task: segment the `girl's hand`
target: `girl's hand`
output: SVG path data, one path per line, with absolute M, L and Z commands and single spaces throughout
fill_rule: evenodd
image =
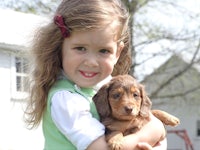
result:
M 138 148 L 141 150 L 153 150 L 153 147 L 147 143 L 143 142 L 142 142 L 138 144 Z
M 138 148 L 140 148 L 142 150 L 167 150 L 167 142 L 166 137 L 165 139 L 159 142 L 153 147 L 147 143 L 143 142 L 142 142 L 138 144 Z

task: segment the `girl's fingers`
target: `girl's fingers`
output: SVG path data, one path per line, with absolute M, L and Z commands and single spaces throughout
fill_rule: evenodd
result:
M 147 143 L 146 143 L 140 142 L 142 143 L 138 143 L 138 147 L 142 150 L 153 150 L 152 146 Z

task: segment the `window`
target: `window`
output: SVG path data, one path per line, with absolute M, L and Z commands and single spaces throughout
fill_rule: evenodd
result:
M 197 120 L 197 136 L 200 137 L 200 120 Z
M 16 74 L 16 91 L 19 92 L 27 92 L 26 82 L 27 80 L 27 60 L 25 58 L 15 57 Z
M 27 76 L 28 70 L 27 64 L 28 60 L 26 58 L 17 56 L 13 56 L 12 59 L 12 69 L 11 67 L 12 73 L 12 77 L 11 81 L 12 85 L 12 100 L 21 100 L 26 98 L 24 97 L 26 97 L 28 93 L 27 88 L 27 84 L 28 74 Z

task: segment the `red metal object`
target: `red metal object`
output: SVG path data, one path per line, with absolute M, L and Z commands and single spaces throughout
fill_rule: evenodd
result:
M 181 138 L 185 141 L 186 150 L 189 150 L 190 147 L 190 150 L 194 150 L 192 143 L 188 135 L 186 130 L 168 130 L 167 133 L 173 133 L 180 137 Z

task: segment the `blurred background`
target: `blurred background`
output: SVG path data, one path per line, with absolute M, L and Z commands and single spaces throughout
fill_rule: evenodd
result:
M 181 124 L 175 128 L 167 127 L 168 135 L 168 150 L 198 150 L 200 146 L 200 0 L 124 0 L 123 1 L 130 11 L 131 17 L 130 25 L 132 38 L 131 43 L 132 47 L 131 51 L 132 59 L 132 65 L 130 73 L 132 75 L 145 85 L 147 93 L 153 102 L 153 108 L 164 110 L 180 118 Z M 0 87 L 1 94 L 0 107 L 0 116 L 1 120 L 0 129 L 0 150 L 39 150 L 43 148 L 43 139 L 41 126 L 33 130 L 26 129 L 23 119 L 23 110 L 26 103 L 25 97 L 28 93 L 25 84 L 28 68 L 26 67 L 27 61 L 31 59 L 27 57 L 26 52 L 28 51 L 34 32 L 38 26 L 43 26 L 52 18 L 56 8 L 62 0 L 1 0 L 0 3 Z

